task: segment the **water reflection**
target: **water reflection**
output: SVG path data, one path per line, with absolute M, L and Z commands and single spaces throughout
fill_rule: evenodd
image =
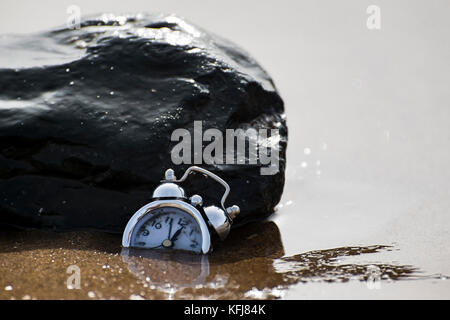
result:
M 298 283 L 317 282 L 329 282 L 366 281 L 371 284 L 381 281 L 392 281 L 416 277 L 419 271 L 413 266 L 382 263 L 361 264 L 355 263 L 341 263 L 341 258 L 354 257 L 393 249 L 389 246 L 378 245 L 362 247 L 344 247 L 312 251 L 284 258 L 284 251 L 279 230 L 274 222 L 266 222 L 252 224 L 233 231 L 223 246 L 218 248 L 209 256 L 186 253 L 128 249 L 122 250 L 122 260 L 128 264 L 128 269 L 140 279 L 147 282 L 152 289 L 167 293 L 167 298 L 211 299 L 280 298 L 288 287 Z
M 127 263 L 130 271 L 143 281 L 150 283 L 154 287 L 167 288 L 165 287 L 181 288 L 193 286 L 205 283 L 206 279 L 209 274 L 209 264 L 207 255 L 199 255 L 180 251 L 174 252 L 159 250 L 138 249 L 128 248 L 123 248 L 121 253 L 123 261 Z

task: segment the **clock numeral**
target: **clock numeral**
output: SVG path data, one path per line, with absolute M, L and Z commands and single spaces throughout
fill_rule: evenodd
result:
M 182 218 L 180 218 L 178 222 L 179 225 L 183 227 L 187 226 L 189 223 L 188 221 Z
M 190 247 L 192 248 L 196 248 L 198 246 L 198 242 L 195 240 L 194 239 L 191 243 Z
M 150 232 L 146 229 L 144 229 L 143 231 L 142 229 L 141 235 L 144 236 L 148 236 Z
M 162 225 L 161 227 L 161 223 L 160 223 L 155 220 L 154 219 L 151 225 L 151 226 L 156 228 L 157 229 L 161 229 Z
M 166 217 L 165 221 L 166 225 L 167 223 L 170 224 L 173 222 L 173 218 L 169 217 Z
M 144 246 L 147 244 L 144 242 L 137 242 L 136 245 L 140 246 Z

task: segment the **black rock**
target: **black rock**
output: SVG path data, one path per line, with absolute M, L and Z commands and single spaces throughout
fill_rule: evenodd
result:
M 283 192 L 287 133 L 283 102 L 266 72 L 242 49 L 175 16 L 143 15 L 119 17 L 107 15 L 83 20 L 79 29 L 63 28 L 48 32 L 19 37 L 5 36 L 0 41 L 0 224 L 24 227 L 53 228 L 59 230 L 87 228 L 121 232 L 130 216 L 150 199 L 153 190 L 162 178 L 165 170 L 171 166 L 179 177 L 189 165 L 172 165 L 170 150 L 178 143 L 169 140 L 175 128 L 186 128 L 192 132 L 194 120 L 203 120 L 203 128 L 217 128 L 224 132 L 226 128 L 279 129 L 279 172 L 273 175 L 260 175 L 261 165 L 200 165 L 219 175 L 230 184 L 232 190 L 227 204 L 238 204 L 242 211 L 235 222 L 241 223 L 265 217 L 272 213 Z M 200 194 L 209 202 L 218 203 L 223 190 L 212 182 L 198 182 L 204 177 L 195 177 L 184 185 L 187 192 Z

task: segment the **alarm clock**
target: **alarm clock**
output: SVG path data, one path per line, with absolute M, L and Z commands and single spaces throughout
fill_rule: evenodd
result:
M 158 187 L 154 190 L 151 202 L 145 205 L 135 212 L 128 222 L 124 231 L 121 245 L 126 248 L 181 250 L 205 254 L 211 252 L 213 240 L 218 239 L 223 242 L 229 233 L 234 218 L 241 212 L 237 205 L 225 207 L 225 202 L 230 191 L 229 185 L 220 177 L 205 169 L 195 166 L 191 166 L 185 172 L 181 178 L 177 180 L 173 169 L 166 170 L 164 179 Z M 184 182 L 192 172 L 198 172 L 210 177 L 226 188 L 219 205 L 203 206 L 202 196 L 195 194 L 189 197 L 179 183 Z

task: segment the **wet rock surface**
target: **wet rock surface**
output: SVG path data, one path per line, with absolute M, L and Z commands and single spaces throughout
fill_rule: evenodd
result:
M 192 132 L 194 121 L 203 121 L 203 128 L 216 128 L 224 132 L 226 128 L 279 129 L 279 172 L 273 175 L 260 175 L 261 165 L 201 165 L 224 178 L 231 186 L 230 203 L 237 204 L 242 208 L 237 224 L 268 216 L 278 202 L 283 191 L 287 134 L 283 103 L 267 73 L 246 53 L 231 43 L 173 16 L 133 16 L 119 17 L 106 15 L 84 20 L 78 30 L 65 28 L 27 36 L 1 38 L 0 46 L 0 224 L 61 230 L 87 228 L 121 232 L 129 218 L 136 210 L 149 201 L 153 190 L 159 183 L 166 168 L 173 167 L 180 176 L 189 165 L 172 165 L 170 152 L 176 143 L 169 139 L 176 128 L 186 128 Z M 184 184 L 186 192 L 200 194 L 209 202 L 218 203 L 222 189 L 211 182 L 204 183 L 195 178 Z

